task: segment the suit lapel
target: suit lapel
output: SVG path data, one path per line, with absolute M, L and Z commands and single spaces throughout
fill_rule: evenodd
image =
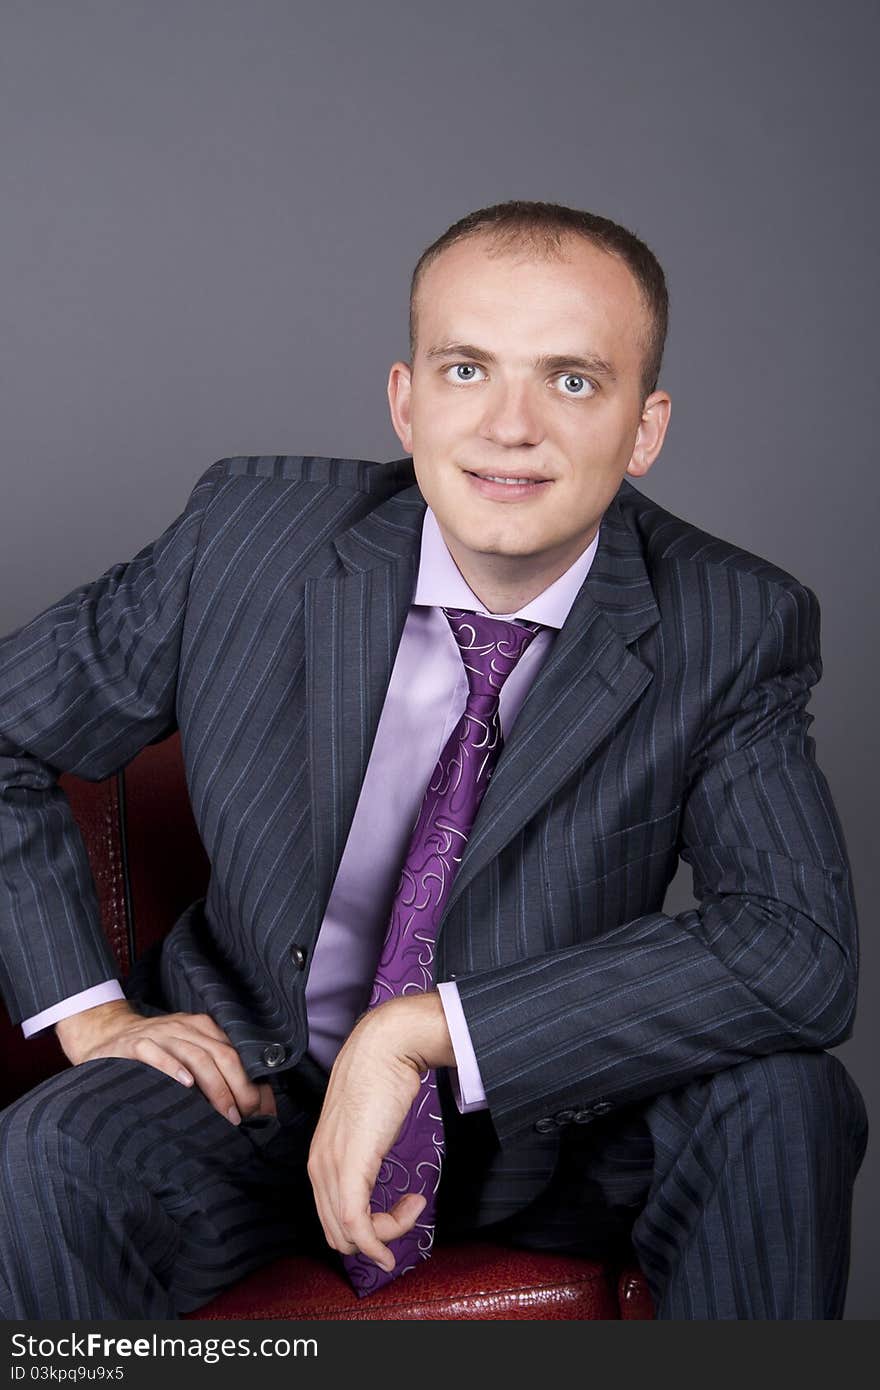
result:
M 385 501 L 333 542 L 345 571 L 305 583 L 305 617 L 307 726 L 318 927 L 326 908 L 356 808 L 417 577 L 421 532 L 426 506 L 416 485 Z
M 604 515 L 594 563 L 509 733 L 464 852 L 437 930 L 469 884 L 580 765 L 586 761 L 649 685 L 653 674 L 628 646 L 660 619 L 638 536 L 621 510 L 620 497 L 630 485 L 625 482 Z M 335 546 L 346 572 L 307 582 L 305 600 L 308 728 L 318 912 L 324 912 L 354 814 L 417 576 L 421 534 L 426 504 L 415 484 L 389 499 L 339 537 Z

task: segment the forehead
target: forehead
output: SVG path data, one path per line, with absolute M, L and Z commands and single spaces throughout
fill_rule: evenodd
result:
M 615 356 L 622 369 L 630 360 L 638 371 L 647 327 L 647 312 L 638 285 L 625 262 L 577 236 L 564 237 L 559 255 L 549 256 L 520 247 L 499 250 L 490 237 L 474 236 L 448 247 L 423 271 L 417 293 L 418 351 L 423 352 L 443 341 L 467 341 L 498 352 L 522 346 L 532 355 L 539 352 L 596 351 Z

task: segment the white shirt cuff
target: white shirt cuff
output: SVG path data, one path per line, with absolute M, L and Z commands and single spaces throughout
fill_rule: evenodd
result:
M 484 1087 L 458 992 L 458 987 L 453 981 L 437 984 L 437 990 L 441 1000 L 457 1067 L 448 1069 L 459 1112 L 463 1113 L 488 1108 Z
M 22 1021 L 21 1025 L 24 1037 L 28 1038 L 64 1018 L 116 999 L 124 999 L 125 995 L 118 981 L 107 981 L 62 1000 L 37 1014 Z

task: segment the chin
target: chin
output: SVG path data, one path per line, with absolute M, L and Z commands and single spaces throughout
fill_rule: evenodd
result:
M 473 543 L 463 542 L 471 552 L 483 555 L 525 559 L 540 552 L 543 547 L 536 538 L 524 537 L 487 538 L 484 531 L 474 537 Z

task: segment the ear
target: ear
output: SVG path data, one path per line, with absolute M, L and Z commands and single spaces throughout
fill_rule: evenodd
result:
M 407 454 L 412 455 L 411 393 L 412 387 L 410 364 L 397 360 L 390 368 L 387 391 L 392 423 L 396 433 Z
M 632 455 L 626 471 L 631 476 L 641 477 L 646 474 L 661 451 L 668 426 L 671 410 L 671 398 L 666 392 L 656 391 L 647 397 L 643 406 Z

